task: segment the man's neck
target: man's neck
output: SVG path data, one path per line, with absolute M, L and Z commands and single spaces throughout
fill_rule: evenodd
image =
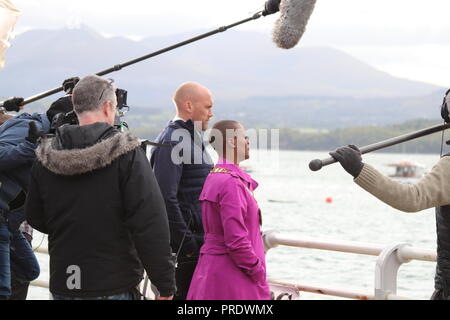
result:
M 190 118 L 186 116 L 182 116 L 178 114 L 176 114 L 173 120 L 174 121 L 181 120 L 185 122 L 189 120 L 190 120 Z
M 88 113 L 84 114 L 80 117 L 79 118 L 79 125 L 82 126 L 89 125 L 99 122 L 109 123 L 103 117 L 99 117 L 97 114 L 91 113 L 93 114 L 86 114 Z

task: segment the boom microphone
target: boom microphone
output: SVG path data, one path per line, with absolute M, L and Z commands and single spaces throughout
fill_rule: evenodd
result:
M 223 26 L 217 29 L 197 36 L 151 53 L 124 63 L 115 65 L 112 67 L 96 73 L 99 76 L 103 76 L 110 73 L 119 71 L 126 67 L 160 55 L 195 42 L 226 31 L 230 29 L 248 22 L 256 20 L 262 17 L 276 13 L 280 10 L 280 3 L 284 0 L 267 0 L 263 11 L 259 11 L 248 18 L 229 25 Z M 41 93 L 28 98 L 24 100 L 23 105 L 25 105 L 39 100 L 64 90 L 62 86 Z M 0 112 L 1 112 L 4 102 L 5 101 L 0 101 Z M 4 0 L 0 0 L 0 5 Z M 0 55 L 1 53 L 1 44 L 0 46 Z M 290 0 L 294 2 L 298 0 Z M 1 37 L 0 39 L 0 45 L 1 43 Z
M 290 49 L 297 45 L 305 30 L 307 24 L 315 6 L 316 0 L 281 0 L 280 9 L 281 14 L 275 25 L 273 32 L 273 39 L 277 46 L 284 49 Z
M 263 12 L 262 13 L 263 16 L 265 16 L 273 14 L 279 11 L 280 9 L 280 4 L 281 0 L 268 0 L 265 4 L 265 8 Z

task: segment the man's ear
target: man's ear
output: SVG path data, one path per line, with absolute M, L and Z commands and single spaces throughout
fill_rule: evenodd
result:
M 108 110 L 110 107 L 108 101 L 105 101 L 102 106 L 101 111 L 102 109 L 102 113 L 105 117 L 108 116 Z
M 111 112 L 115 112 L 115 111 L 112 107 L 112 102 L 110 101 L 105 101 L 102 107 L 102 111 L 105 116 L 108 116 Z
M 190 114 L 192 114 L 194 107 L 191 101 L 189 99 L 188 102 L 187 100 L 185 104 L 186 108 L 186 111 Z

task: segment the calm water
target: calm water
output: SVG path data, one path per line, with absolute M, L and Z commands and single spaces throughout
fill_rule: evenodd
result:
M 404 213 L 390 207 L 359 188 L 339 165 L 331 165 L 318 172 L 311 172 L 308 167 L 309 161 L 316 158 L 324 158 L 328 156 L 326 152 L 314 152 L 280 151 L 278 155 L 252 153 L 253 158 L 243 163 L 250 168 L 253 178 L 261 184 L 255 193 L 263 213 L 263 230 L 276 230 L 284 234 L 342 240 L 378 243 L 387 245 L 402 242 L 406 242 L 418 247 L 436 249 L 436 244 L 434 208 L 418 213 Z M 315 284 L 320 286 L 352 289 L 359 292 L 373 292 L 376 257 L 301 248 L 278 247 L 270 250 L 267 256 L 268 274 L 270 278 L 295 283 Z M 412 261 L 402 266 L 399 271 L 397 294 L 418 299 L 429 299 L 433 291 L 435 263 Z M 364 160 L 383 172 L 391 172 L 384 164 L 403 160 L 412 160 L 426 166 L 429 171 L 438 160 L 440 155 L 417 155 L 376 153 L 363 156 Z M 31 287 L 29 299 L 48 299 L 48 291 Z M 48 258 L 39 254 L 42 271 L 42 279 L 48 279 Z M 335 299 L 331 297 L 302 293 L 303 299 Z M 36 233 L 34 244 L 39 244 L 42 236 Z M 325 202 L 328 197 L 332 198 L 332 203 Z

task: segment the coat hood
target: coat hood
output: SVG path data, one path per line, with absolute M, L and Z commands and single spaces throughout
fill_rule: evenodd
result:
M 119 157 L 140 146 L 140 141 L 129 132 L 122 133 L 108 124 L 104 123 L 95 123 L 87 126 L 69 125 L 63 126 L 58 129 L 54 138 L 43 139 L 41 143 L 36 150 L 37 159 L 41 162 L 44 167 L 56 174 L 68 176 L 82 174 L 106 167 Z

